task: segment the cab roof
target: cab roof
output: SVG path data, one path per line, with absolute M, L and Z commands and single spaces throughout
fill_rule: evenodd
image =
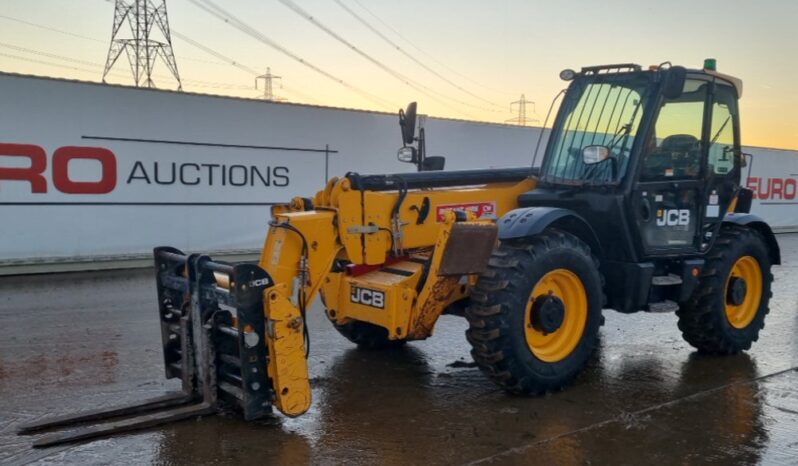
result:
M 584 76 L 623 73 L 645 72 L 640 65 L 632 63 L 624 63 L 622 64 L 613 64 L 584 67 L 580 70 L 579 74 Z M 735 88 L 738 98 L 742 97 L 743 84 L 742 80 L 733 76 L 717 72 L 716 70 L 707 68 L 697 69 L 686 68 L 687 73 L 709 75 L 726 82 Z M 661 70 L 663 65 L 653 65 L 645 71 L 657 71 Z

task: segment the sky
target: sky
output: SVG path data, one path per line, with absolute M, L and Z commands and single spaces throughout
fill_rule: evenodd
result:
M 699 68 L 706 57 L 717 58 L 718 71 L 742 78 L 745 88 L 740 102 L 743 145 L 798 149 L 798 91 L 793 83 L 798 75 L 798 42 L 793 34 L 798 18 L 798 0 L 667 0 L 542 1 L 538 0 L 209 0 L 224 10 L 219 17 L 208 12 L 208 0 L 167 0 L 174 51 L 185 91 L 255 98 L 262 95 L 262 80 L 255 90 L 255 77 L 268 69 L 282 78 L 273 85 L 275 94 L 286 101 L 393 112 L 411 101 L 418 101 L 421 114 L 501 123 L 518 117 L 518 105 L 510 106 L 523 95 L 531 102 L 526 109 L 528 124 L 541 125 L 553 98 L 566 85 L 557 76 L 562 69 L 609 63 L 637 63 L 645 66 L 666 62 Z M 100 81 L 110 42 L 114 3 L 110 0 L 0 0 L 0 71 Z M 120 57 L 106 82 L 131 85 L 130 70 L 125 57 Z M 159 88 L 177 88 L 164 63 L 157 62 L 154 81 Z M 232 16 L 245 24 L 249 34 L 233 26 Z

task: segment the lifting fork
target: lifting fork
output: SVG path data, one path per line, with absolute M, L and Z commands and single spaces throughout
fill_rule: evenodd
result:
M 240 408 L 247 420 L 260 418 L 270 413 L 274 395 L 267 371 L 267 346 L 265 342 L 265 320 L 263 312 L 263 291 L 274 284 L 268 273 L 256 265 L 244 264 L 233 266 L 212 261 L 209 256 L 197 255 L 187 256 L 177 249 L 162 247 L 154 250 L 164 360 L 166 377 L 182 379 L 182 391 L 108 409 L 99 409 L 51 418 L 21 426 L 18 434 L 31 434 L 58 428 L 63 430 L 46 434 L 32 443 L 34 447 L 46 447 L 152 427 L 190 418 L 215 414 L 226 405 Z

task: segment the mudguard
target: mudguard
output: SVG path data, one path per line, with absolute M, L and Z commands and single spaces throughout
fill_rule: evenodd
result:
M 500 240 L 515 239 L 537 235 L 549 227 L 555 227 L 573 234 L 588 244 L 595 254 L 601 255 L 601 245 L 595 232 L 588 222 L 572 210 L 553 207 L 525 207 L 512 210 L 500 218 L 498 222 L 499 232 L 498 236 Z
M 767 243 L 771 261 L 773 265 L 781 265 L 780 249 L 774 233 L 769 225 L 760 217 L 756 215 L 748 213 L 727 213 L 723 219 L 723 224 L 733 224 L 752 228 L 760 232 L 763 236 Z

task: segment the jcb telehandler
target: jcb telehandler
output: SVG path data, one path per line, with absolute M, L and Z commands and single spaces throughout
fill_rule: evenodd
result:
M 430 337 L 441 313 L 464 314 L 470 324 L 466 334 L 474 360 L 485 374 L 510 393 L 536 394 L 564 387 L 585 365 L 596 347 L 603 308 L 622 312 L 675 311 L 684 338 L 700 351 L 730 355 L 749 348 L 763 327 L 771 292 L 771 266 L 780 263 L 779 246 L 768 224 L 749 212 L 753 193 L 739 184 L 746 160 L 740 148 L 738 100 L 742 91 L 742 81 L 716 72 L 711 59 L 698 71 L 665 64 L 645 69 L 633 64 L 598 66 L 563 71 L 560 77 L 570 82 L 549 136 L 540 168 L 441 171 L 443 158 L 425 157 L 423 137 L 415 138 L 415 104 L 400 114 L 404 145 L 398 158 L 419 165 L 419 173 L 364 175 L 353 173 L 331 179 L 315 196 L 274 207 L 259 264 L 229 265 L 164 246 L 154 251 L 166 377 L 182 379 L 183 392 L 108 411 L 96 411 L 25 426 L 26 432 L 135 414 L 139 416 L 44 436 L 35 446 L 73 441 L 215 412 L 222 405 L 239 408 L 248 421 L 269 414 L 273 405 L 287 416 L 299 416 L 312 405 L 306 357 L 310 349 L 305 316 L 318 294 L 335 329 L 357 345 L 370 348 L 389 347 Z

